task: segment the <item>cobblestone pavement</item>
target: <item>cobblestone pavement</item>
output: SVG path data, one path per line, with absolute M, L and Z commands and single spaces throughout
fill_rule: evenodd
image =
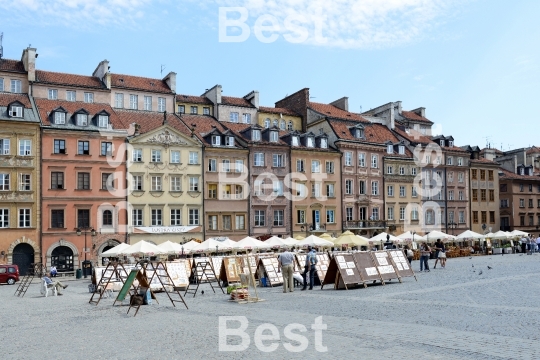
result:
M 220 358 L 243 359 L 266 358 L 290 359 L 311 358 L 345 359 L 351 357 L 366 359 L 539 359 L 540 319 L 537 301 L 540 288 L 540 256 L 499 255 L 448 260 L 446 269 L 433 269 L 428 273 L 417 273 L 418 282 L 406 277 L 401 284 L 394 280 L 388 285 L 337 291 L 328 286 L 323 289 L 282 294 L 282 288 L 265 288 L 259 290 L 260 297 L 267 301 L 250 304 L 238 304 L 227 301 L 227 296 L 213 293 L 208 285 L 200 286 L 206 293 L 186 298 L 189 308 L 173 307 L 164 294 L 158 294 L 159 305 L 143 306 L 136 317 L 126 314 L 127 306 L 112 306 L 113 299 L 104 299 L 97 307 L 89 304 L 88 280 L 70 281 L 64 296 L 43 298 L 39 293 L 38 284 L 32 285 L 23 299 L 13 296 L 16 286 L 0 285 L 0 316 L 3 335 L 0 339 L 3 359 L 215 359 Z M 250 323 L 245 332 L 252 338 L 249 347 L 243 352 L 218 352 L 218 316 L 245 316 Z M 281 340 L 277 349 L 269 353 L 262 353 L 253 341 L 255 329 L 265 322 L 277 326 Z M 308 349 L 299 353 L 288 352 L 282 344 L 292 342 L 284 336 L 284 327 L 292 323 L 304 324 L 308 331 L 302 334 L 309 340 Z M 322 345 L 328 348 L 327 353 L 317 352 L 311 325 L 320 315 L 328 328 L 322 332 Z M 228 344 L 240 344 L 240 337 L 228 337 Z M 230 323 L 229 328 L 237 328 L 239 323 Z M 417 271 L 420 263 L 416 261 L 412 265 Z

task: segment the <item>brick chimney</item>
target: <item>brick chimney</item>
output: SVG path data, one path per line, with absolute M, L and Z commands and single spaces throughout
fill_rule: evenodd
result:
M 343 97 L 329 104 L 332 105 L 340 109 L 345 111 L 349 111 L 348 101 L 348 97 Z
M 289 96 L 276 102 L 275 105 L 277 107 L 286 108 L 292 110 L 296 112 L 302 116 L 302 131 L 306 131 L 307 127 L 308 115 L 308 109 L 310 101 L 310 97 L 309 88 L 304 88 Z
M 98 78 L 103 82 L 107 89 L 111 89 L 111 78 L 109 70 L 109 64 L 108 60 L 102 60 L 98 65 L 94 71 L 92 75 L 93 76 Z
M 215 86 L 205 92 L 202 96 L 206 97 L 207 98 L 215 105 L 221 104 L 222 89 L 222 85 L 215 85 Z
M 170 72 L 165 76 L 166 77 L 162 80 L 165 81 L 167 85 L 168 85 L 172 92 L 176 93 L 176 78 L 177 74 L 174 72 Z
M 255 108 L 259 109 L 259 92 L 254 90 L 245 96 L 244 99 L 250 102 Z
M 29 48 L 24 49 L 23 52 L 21 60 L 28 75 L 28 81 L 31 82 L 35 81 L 35 75 L 36 63 L 35 65 L 37 55 L 36 53 L 37 49 L 28 47 Z

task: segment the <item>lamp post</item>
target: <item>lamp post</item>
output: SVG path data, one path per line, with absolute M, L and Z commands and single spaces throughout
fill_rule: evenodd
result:
M 380 241 L 381 245 L 380 250 L 383 250 L 383 240 L 381 239 Z
M 216 245 L 216 256 L 218 256 L 218 245 Z
M 452 235 L 454 235 L 454 229 L 456 228 L 457 224 L 455 222 L 451 222 L 450 224 L 449 222 L 449 225 L 452 230 Z
M 77 228 L 76 232 L 77 236 L 80 236 L 83 232 L 84 234 L 84 245 L 85 243 L 84 250 L 84 264 L 86 267 L 87 263 L 87 250 L 88 252 L 87 243 L 87 234 L 89 231 L 92 237 L 93 237 L 97 235 L 96 231 L 92 228 L 88 227 L 83 227 L 81 231 L 81 228 Z M 87 278 L 87 273 L 85 269 L 84 274 L 84 278 Z

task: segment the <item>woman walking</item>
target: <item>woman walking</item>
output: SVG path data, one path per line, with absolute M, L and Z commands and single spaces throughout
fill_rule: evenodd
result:
M 406 245 L 404 246 L 405 254 L 406 256 L 410 265 L 411 265 L 413 260 L 414 254 L 412 250 L 410 249 L 408 245 Z
M 426 244 L 428 243 L 424 243 L 420 245 L 421 258 L 420 256 L 420 272 L 424 271 L 424 267 L 426 272 L 430 272 L 428 262 L 431 252 L 431 248 Z

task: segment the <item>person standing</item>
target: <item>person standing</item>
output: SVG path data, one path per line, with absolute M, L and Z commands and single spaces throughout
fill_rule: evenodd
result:
M 421 258 L 420 256 L 420 272 L 424 271 L 424 267 L 425 268 L 425 272 L 430 272 L 428 262 L 431 252 L 431 248 L 426 244 L 428 243 L 424 243 L 420 245 Z
M 521 247 L 521 251 L 522 253 L 526 253 L 527 245 L 527 240 L 526 236 L 522 236 L 521 241 L 520 239 Z
M 286 293 L 287 291 L 292 292 L 294 291 L 293 270 L 294 270 L 293 264 L 294 258 L 294 254 L 288 251 L 285 251 L 279 255 L 278 260 L 278 272 L 282 271 L 283 281 L 283 293 Z
M 306 290 L 307 285 L 307 281 L 306 276 L 309 271 L 310 282 L 310 285 L 309 290 L 313 290 L 314 280 L 314 273 L 316 268 L 316 264 L 318 260 L 316 254 L 316 252 L 314 248 L 309 247 L 308 249 L 308 253 L 306 257 L 305 265 L 303 274 L 304 286 L 302 289 L 302 291 Z
M 411 265 L 413 260 L 414 254 L 414 252 L 410 249 L 408 245 L 405 245 L 404 248 L 405 254 L 407 258 L 410 265 Z
M 435 258 L 436 258 L 434 266 L 434 270 L 440 258 L 440 261 L 441 267 L 444 268 L 445 266 L 445 258 L 446 260 L 445 249 L 444 245 L 441 240 L 442 239 L 437 239 L 436 243 L 435 244 L 436 253 Z
M 537 248 L 536 246 L 537 251 L 540 251 L 540 234 L 539 234 L 536 240 L 536 242 Z

